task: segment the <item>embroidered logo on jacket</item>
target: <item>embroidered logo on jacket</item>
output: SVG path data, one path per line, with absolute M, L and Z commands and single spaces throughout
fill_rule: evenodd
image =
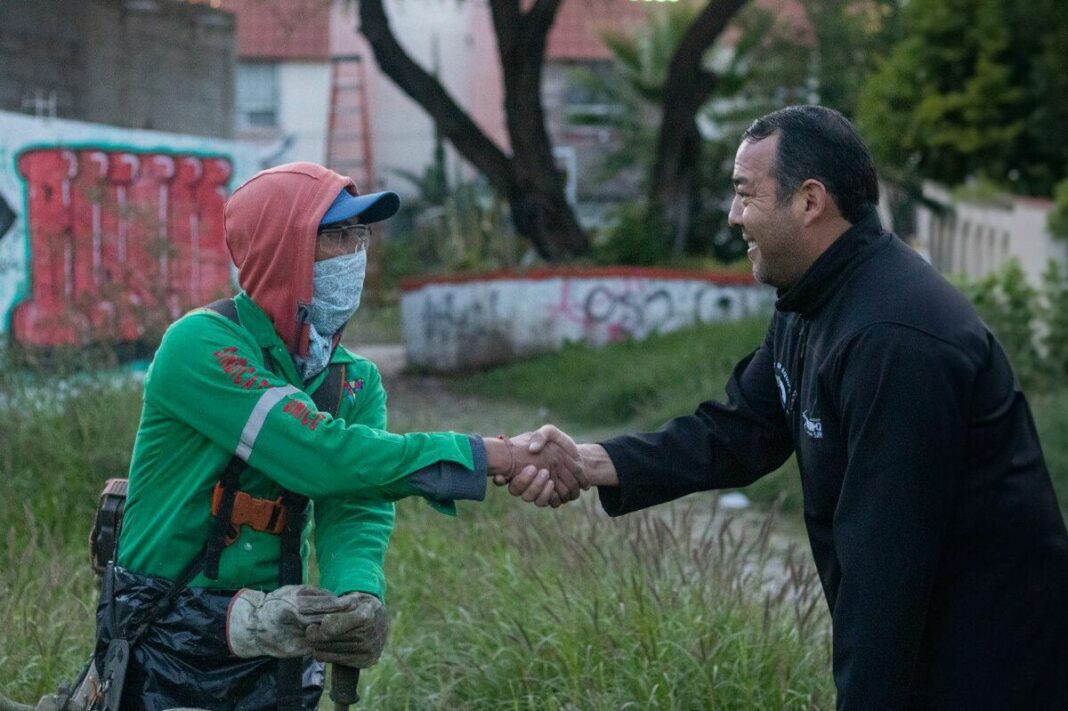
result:
M 807 410 L 802 412 L 803 426 L 805 433 L 812 438 L 817 439 L 822 439 L 823 435 L 822 424 L 820 418 L 810 418 Z
M 354 403 L 355 401 L 356 394 L 360 392 L 364 385 L 364 379 L 359 378 L 352 381 L 346 381 L 343 386 L 343 392 L 350 403 Z
M 776 362 L 774 366 L 775 379 L 779 393 L 780 401 L 784 411 L 788 413 L 792 411 L 794 396 L 792 385 L 789 375 L 781 362 Z

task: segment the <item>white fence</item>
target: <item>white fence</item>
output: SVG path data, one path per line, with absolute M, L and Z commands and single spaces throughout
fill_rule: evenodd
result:
M 1032 282 L 1036 284 L 1051 259 L 1068 265 L 1068 240 L 1054 238 L 1047 229 L 1047 217 L 1053 205 L 1049 200 L 1011 196 L 999 202 L 979 203 L 954 199 L 944 188 L 931 184 L 925 184 L 924 195 L 947 208 L 942 214 L 924 206 L 918 210 L 917 221 L 918 247 L 929 253 L 932 264 L 942 273 L 958 273 L 974 279 L 998 269 L 1011 259 L 1016 258 Z

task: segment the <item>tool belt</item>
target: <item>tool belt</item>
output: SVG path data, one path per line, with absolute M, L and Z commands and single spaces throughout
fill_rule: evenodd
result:
M 93 527 L 89 537 L 90 568 L 99 576 L 103 574 L 108 564 L 116 559 L 118 539 L 121 531 L 129 480 L 121 478 L 108 479 L 100 496 Z M 235 491 L 229 521 L 224 534 L 224 546 L 229 546 L 238 539 L 241 526 L 247 526 L 251 529 L 276 535 L 282 535 L 289 517 L 287 508 L 281 495 L 275 499 L 258 498 L 242 491 Z M 213 490 L 211 515 L 217 518 L 224 505 L 227 491 L 222 482 L 218 482 Z
M 244 491 L 235 491 L 234 496 L 229 527 L 225 534 L 225 545 L 230 545 L 237 539 L 242 525 L 248 526 L 254 530 L 279 535 L 284 531 L 288 518 L 288 512 L 281 495 L 274 500 L 254 497 Z M 226 490 L 222 482 L 218 482 L 214 488 L 212 502 L 212 516 L 217 517 L 223 506 Z

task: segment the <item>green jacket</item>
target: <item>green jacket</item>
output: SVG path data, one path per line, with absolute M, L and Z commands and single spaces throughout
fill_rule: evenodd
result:
M 321 586 L 338 594 L 358 590 L 384 596 L 383 560 L 394 520 L 393 501 L 411 495 L 426 495 L 409 478 L 412 473 L 440 461 L 456 463 L 477 477 L 468 436 L 454 433 L 393 434 L 386 431 L 386 397 L 376 365 L 338 346 L 331 362 L 347 364 L 346 383 L 337 419 L 318 411 L 310 398 L 327 372 L 302 385 L 287 349 L 264 312 L 243 292 L 235 298 L 241 326 L 210 310 L 196 309 L 174 323 L 167 331 L 145 380 L 143 411 L 131 461 L 129 493 L 118 553 L 118 564 L 135 573 L 173 579 L 197 553 L 210 531 L 212 491 L 223 468 L 235 453 L 251 466 L 241 476 L 240 490 L 257 497 L 275 499 L 283 488 L 310 498 L 311 504 L 303 551 L 306 575 L 312 528 Z M 217 581 L 197 576 L 192 587 L 275 589 L 277 582 L 280 537 L 243 526 L 237 541 L 222 552 Z M 435 507 L 446 512 L 455 511 L 451 501 L 436 501 Z

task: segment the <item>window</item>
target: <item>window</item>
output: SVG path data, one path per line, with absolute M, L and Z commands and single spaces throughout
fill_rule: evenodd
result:
M 238 129 L 272 128 L 278 126 L 278 89 L 277 64 L 262 62 L 250 63 L 242 62 L 237 65 L 236 84 L 236 101 Z

